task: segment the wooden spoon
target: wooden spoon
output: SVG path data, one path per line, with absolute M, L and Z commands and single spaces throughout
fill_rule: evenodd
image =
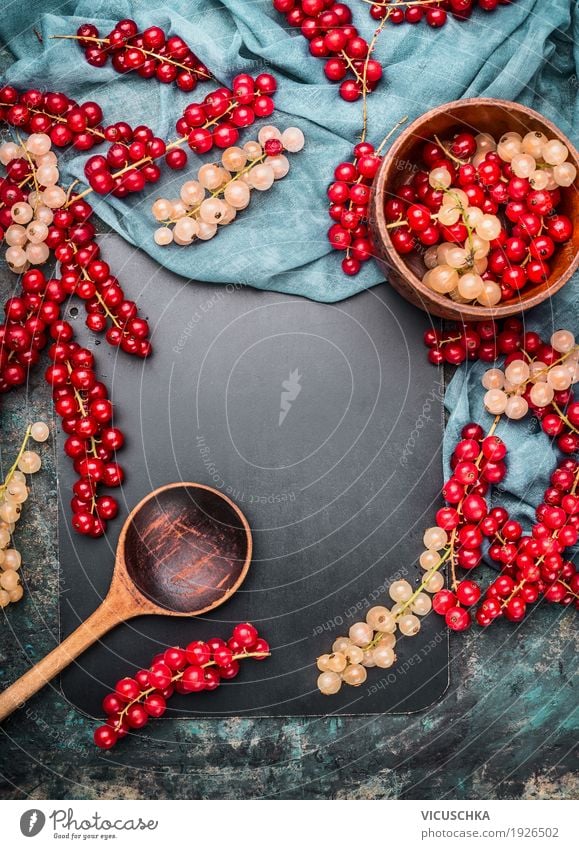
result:
M 0 721 L 7 717 L 103 635 L 120 623 L 144 614 L 159 614 L 171 616 L 192 616 L 207 612 L 224 603 L 239 588 L 247 573 L 252 555 L 252 536 L 246 517 L 231 500 L 217 490 L 195 483 L 175 483 L 158 488 L 144 498 L 129 515 L 120 533 L 113 575 L 108 594 L 94 613 L 57 647 L 0 695 Z

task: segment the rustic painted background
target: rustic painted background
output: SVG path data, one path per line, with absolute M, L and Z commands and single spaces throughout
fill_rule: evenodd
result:
M 54 688 L 48 687 L 0 727 L 0 796 L 4 798 L 278 798 L 576 798 L 579 792 L 576 751 L 577 731 L 576 661 L 578 644 L 575 613 L 552 606 L 541 610 L 515 631 L 499 625 L 482 634 L 479 629 L 451 638 L 451 686 L 443 700 L 422 714 L 361 719 L 326 719 L 194 721 L 159 721 L 105 755 L 92 745 L 93 724 L 69 706 Z M 0 612 L 0 687 L 8 685 L 56 644 L 58 569 L 56 539 L 56 483 L 52 440 L 43 447 L 44 469 L 33 478 L 33 489 L 15 538 L 23 556 L 26 591 L 23 601 Z M 50 392 L 37 368 L 27 389 L 2 398 L 0 444 L 4 469 L 11 464 L 27 422 L 51 418 Z M 0 266 L 0 293 L 4 302 L 15 281 L 2 262 Z M 2 53 L 0 69 L 10 61 L 9 53 Z

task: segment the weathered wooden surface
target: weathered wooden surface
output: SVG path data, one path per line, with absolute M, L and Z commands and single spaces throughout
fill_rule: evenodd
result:
M 539 610 L 519 627 L 497 625 L 484 634 L 478 629 L 451 639 L 451 685 L 443 700 L 422 714 L 361 718 L 296 719 L 160 720 L 104 755 L 91 743 L 94 724 L 68 705 L 53 687 L 47 687 L 0 728 L 0 797 L 5 798 L 318 798 L 578 798 L 579 786 L 575 745 L 577 737 L 577 622 L 575 613 L 552 606 Z M 58 632 L 57 605 L 56 485 L 52 439 L 42 450 L 44 469 L 32 478 L 33 489 L 17 531 L 17 544 L 23 556 L 26 593 L 23 601 L 0 612 L 0 687 L 7 686 L 55 646 Z M 50 394 L 39 368 L 34 371 L 28 388 L 0 399 L 0 445 L 4 467 L 10 464 L 27 422 L 52 417 Z M 0 292 L 3 302 L 12 292 L 15 278 L 0 264 Z M 0 70 L 11 61 L 8 52 L 0 56 Z

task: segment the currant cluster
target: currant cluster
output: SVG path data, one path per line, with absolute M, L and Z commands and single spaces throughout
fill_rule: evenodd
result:
M 95 333 L 106 331 L 105 340 L 114 347 L 119 347 L 127 353 L 143 358 L 151 354 L 152 346 L 148 339 L 149 327 L 147 321 L 139 316 L 136 304 L 126 298 L 117 278 L 111 275 L 110 267 L 100 256 L 100 246 L 94 241 L 95 229 L 90 220 L 94 213 L 92 208 L 84 199 L 73 199 L 66 207 L 55 214 L 53 225 L 49 233 L 49 242 L 60 265 L 62 300 L 68 295 L 77 295 L 84 303 L 87 314 L 86 325 Z M 56 284 L 53 280 L 53 288 L 56 292 Z
M 327 194 L 330 201 L 329 216 L 335 223 L 328 229 L 328 238 L 333 249 L 346 252 L 342 262 L 342 270 L 349 275 L 354 275 L 359 272 L 363 263 L 372 258 L 374 251 L 368 228 L 368 209 L 371 193 L 371 186 L 382 160 L 373 145 L 365 141 L 357 144 L 353 152 L 353 161 L 339 163 L 334 170 L 334 182 L 328 187 Z
M 67 147 L 71 145 L 78 150 L 87 151 L 104 140 L 104 131 L 101 125 L 103 114 L 100 106 L 92 101 L 78 104 L 61 92 L 42 92 L 33 88 L 20 93 L 13 85 L 0 88 L 0 120 L 5 120 L 8 125 L 31 134 L 47 134 L 55 147 Z
M 124 292 L 117 278 L 111 274 L 109 265 L 102 259 L 93 259 L 82 271 L 83 277 L 75 283 L 75 292 L 84 302 L 87 314 L 86 325 L 92 331 L 98 333 L 105 331 L 105 340 L 114 347 L 118 347 L 126 353 L 142 358 L 149 356 L 153 350 L 149 337 L 149 323 L 138 314 L 138 308 L 134 301 L 126 299 Z M 63 284 L 67 285 L 76 274 L 75 270 L 63 273 Z
M 125 476 L 113 457 L 124 441 L 123 434 L 112 425 L 112 405 L 108 399 L 106 387 L 95 377 L 93 353 L 75 343 L 72 326 L 60 318 L 60 304 L 67 296 L 67 275 L 78 285 L 78 278 L 69 272 L 63 273 L 63 280 L 55 279 L 47 280 L 40 269 L 30 269 L 22 275 L 20 294 L 9 299 L 5 305 L 6 323 L 0 327 L 0 391 L 4 392 L 25 383 L 29 368 L 38 363 L 41 350 L 50 342 L 49 355 L 52 361 L 46 372 L 46 379 L 52 385 L 55 410 L 62 419 L 62 430 L 69 435 L 65 444 L 65 453 L 74 460 L 75 469 L 80 477 L 73 487 L 74 497 L 71 503 L 74 528 L 82 533 L 97 537 L 104 533 L 106 520 L 114 518 L 118 511 L 117 500 L 107 495 L 97 496 L 97 486 L 118 487 Z M 31 452 L 25 452 L 20 463 L 36 465 L 38 458 Z M 36 427 L 34 438 L 43 431 Z M 29 470 L 19 465 L 22 472 Z
M 136 305 L 125 299 L 118 283 L 110 274 L 107 264 L 98 258 L 98 246 L 91 242 L 93 233 L 87 220 L 93 211 L 85 201 L 74 201 L 68 209 L 56 211 L 53 225 L 49 228 L 67 234 L 58 247 L 76 246 L 69 263 L 61 255 L 61 279 L 47 279 L 40 269 L 32 268 L 22 274 L 19 293 L 7 300 L 4 308 L 6 320 L 0 327 L 0 393 L 26 383 L 28 370 L 39 362 L 40 353 L 51 340 L 50 355 L 53 361 L 47 372 L 47 379 L 53 385 L 56 412 L 63 418 L 62 427 L 67 434 L 66 453 L 75 459 L 75 467 L 81 477 L 74 487 L 75 497 L 72 503 L 74 528 L 97 537 L 104 531 L 104 521 L 114 517 L 118 510 L 116 501 L 108 496 L 96 496 L 96 485 L 117 486 L 122 482 L 122 471 L 113 460 L 113 453 L 122 446 L 123 435 L 111 425 L 112 409 L 105 386 L 96 380 L 92 354 L 75 343 L 72 326 L 60 318 L 60 306 L 73 292 L 84 298 L 89 314 L 86 321 L 93 330 L 103 329 L 109 317 L 115 321 L 106 334 L 107 341 L 139 356 L 146 356 L 150 349 L 147 323 L 136 315 Z M 92 243 L 95 250 L 87 249 Z
M 483 362 L 493 362 L 501 355 L 507 357 L 521 350 L 535 355 L 543 343 L 537 333 L 525 332 L 523 322 L 514 316 L 501 321 L 487 320 L 470 323 L 450 323 L 441 330 L 430 328 L 424 333 L 424 342 L 428 349 L 428 360 L 436 366 L 444 362 L 457 366 L 466 360 L 479 360 Z M 548 359 L 552 358 L 547 348 L 544 352 Z
M 333 695 L 339 691 L 343 683 L 352 686 L 359 686 L 367 680 L 367 668 L 377 667 L 383 669 L 390 668 L 396 661 L 395 649 L 398 629 L 401 635 L 413 637 L 421 630 L 420 617 L 425 616 L 432 608 L 431 594 L 437 592 L 443 586 L 444 580 L 440 573 L 432 571 L 416 592 L 407 580 L 397 580 L 390 585 L 389 594 L 394 603 L 390 609 L 383 606 L 371 607 L 366 616 L 366 621 L 356 622 L 351 626 L 347 637 L 341 636 L 334 641 L 331 654 L 322 655 L 317 660 L 317 666 L 321 673 L 317 680 L 318 688 L 323 695 Z
M 111 193 L 120 198 L 143 190 L 147 184 L 156 183 L 162 174 L 158 162 L 162 159 L 171 170 L 181 170 L 187 165 L 187 153 L 181 147 L 186 144 L 197 154 L 207 153 L 213 147 L 226 148 L 236 144 L 241 129 L 250 125 L 258 118 L 270 116 L 274 108 L 271 96 L 277 89 L 275 78 L 269 74 L 260 74 L 255 79 L 246 73 L 234 78 L 231 90 L 221 87 L 207 94 L 202 103 L 189 103 L 176 125 L 179 138 L 167 143 L 156 135 L 144 124 L 134 128 L 123 121 L 105 128 L 105 137 L 111 144 L 105 155 L 96 155 L 89 158 L 85 165 L 85 175 L 90 189 L 102 195 Z
M 426 547 L 420 557 L 420 565 L 427 570 L 440 569 L 445 562 L 450 564 L 452 590 L 441 589 L 433 598 L 434 611 L 445 616 L 446 623 L 451 630 L 460 631 L 469 627 L 471 619 L 466 608 L 478 601 L 481 591 L 472 580 L 459 580 L 456 573 L 457 567 L 470 572 L 482 563 L 482 548 L 484 540 L 496 534 L 501 508 L 489 509 L 485 498 L 490 485 L 500 483 L 506 475 L 506 444 L 492 431 L 486 436 L 481 426 L 472 422 L 464 427 L 451 459 L 452 476 L 444 485 L 442 493 L 447 505 L 436 513 L 436 526 L 427 530 L 424 539 Z
M 231 88 L 221 87 L 208 94 L 201 103 L 190 103 L 184 110 L 176 125 L 176 130 L 180 137 L 179 143 L 186 141 L 191 150 L 198 154 L 208 153 L 214 146 L 224 149 L 237 144 L 240 130 L 253 124 L 257 118 L 269 117 L 274 109 L 272 96 L 277 89 L 276 77 L 264 72 L 255 78 L 246 73 L 235 76 Z
M 448 295 L 459 303 L 476 302 L 489 308 L 514 297 L 526 286 L 545 282 L 550 276 L 549 262 L 559 246 L 568 241 L 573 234 L 573 224 L 568 217 L 557 212 L 563 190 L 573 185 L 577 174 L 575 166 L 567 160 L 570 150 L 557 139 L 548 140 L 541 132 L 529 132 L 523 137 L 517 133 L 507 133 L 497 142 L 488 134 L 473 135 L 468 132 L 459 132 L 445 144 L 437 138 L 425 144 L 422 151 L 422 167 L 385 202 L 385 213 L 394 247 L 402 256 L 421 248 L 427 270 L 422 281 L 435 292 Z
M 105 533 L 107 520 L 114 519 L 118 512 L 118 503 L 113 496 L 96 494 L 99 485 L 111 488 L 120 486 L 124 478 L 123 470 L 115 460 L 116 453 L 124 444 L 124 434 L 111 424 L 113 410 L 105 385 L 97 379 L 94 369 L 94 355 L 73 341 L 73 328 L 65 320 L 53 323 L 50 331 L 53 341 L 49 349 L 49 356 L 52 362 L 45 372 L 45 380 L 52 386 L 55 411 L 61 418 L 61 427 L 68 436 L 64 444 L 65 453 L 73 460 L 74 468 L 79 477 L 73 486 L 74 497 L 71 502 L 73 528 L 82 534 L 97 537 Z
M 433 28 L 443 27 L 447 23 L 449 13 L 459 20 L 466 20 L 477 7 L 485 11 L 493 11 L 501 5 L 509 5 L 514 0 L 381 0 L 381 2 L 375 3 L 370 7 L 370 16 L 376 20 L 387 18 L 389 22 L 396 24 L 407 23 L 416 24 L 424 20 Z
M 113 69 L 121 74 L 134 71 L 142 78 L 155 78 L 160 82 L 166 84 L 174 83 L 181 91 L 191 92 L 200 80 L 210 79 L 211 75 L 207 68 L 191 50 L 185 41 L 178 35 L 168 36 L 159 26 L 150 26 L 140 33 L 136 21 L 129 19 L 124 19 L 117 22 L 111 32 L 105 37 L 101 38 L 97 27 L 89 23 L 82 24 L 78 29 L 76 36 L 64 36 L 77 40 L 84 51 L 87 62 L 95 67 L 103 67 L 111 57 Z
M 489 541 L 488 556 L 500 566 L 501 572 L 490 584 L 483 595 L 479 586 L 473 581 L 460 581 L 453 590 L 442 590 L 434 597 L 433 604 L 435 611 L 449 619 L 454 630 L 462 630 L 470 624 L 471 618 L 466 609 L 480 603 L 476 609 L 475 618 L 478 624 L 485 627 L 501 617 L 513 622 L 521 621 L 527 613 L 528 606 L 543 598 L 547 601 L 579 608 L 579 575 L 574 564 L 564 558 L 566 549 L 575 545 L 579 531 L 579 497 L 576 492 L 579 481 L 579 464 L 575 459 L 568 458 L 561 461 L 553 473 L 543 501 L 536 509 L 537 522 L 533 525 L 530 535 L 524 535 L 521 525 L 510 517 L 504 507 L 493 508 L 480 522 L 481 530 Z
M 4 229 L 0 229 L 0 235 L 9 247 L 4 255 L 6 260 L 14 273 L 22 273 L 31 265 L 42 265 L 48 260 L 50 252 L 48 243 L 49 225 L 53 222 L 55 210 L 64 206 L 67 198 L 63 189 L 57 185 L 59 178 L 56 155 L 50 149 L 52 144 L 49 135 L 42 133 L 30 135 L 22 145 L 7 141 L 0 146 L 0 161 L 6 168 L 7 178 L 0 190 L 3 205 L 0 209 L 0 223 Z
M 299 128 L 291 127 L 282 132 L 274 126 L 265 126 L 260 129 L 257 141 L 247 142 L 243 148 L 234 146 L 226 149 L 221 155 L 221 164 L 204 164 L 199 170 L 196 180 L 187 180 L 180 189 L 180 198 L 173 200 L 162 198 L 156 200 L 152 206 L 153 216 L 164 225 L 155 231 L 154 238 L 157 245 L 167 245 L 173 242 L 180 245 L 190 245 L 195 239 L 208 240 L 215 236 L 219 226 L 225 226 L 234 220 L 238 211 L 245 209 L 250 203 L 252 190 L 266 191 L 277 181 L 287 175 L 290 165 L 284 152 L 297 152 L 304 147 L 304 135 Z
M 255 627 L 247 622 L 235 626 L 231 638 L 226 642 L 219 638 L 192 642 L 186 648 L 172 647 L 155 657 L 149 669 L 140 670 L 132 677 L 123 678 L 118 681 L 113 692 L 106 695 L 103 701 L 103 709 L 108 718 L 106 724 L 95 729 L 94 740 L 98 748 L 109 749 L 132 730 L 141 728 L 147 724 L 150 718 L 159 718 L 165 713 L 168 699 L 175 693 L 187 694 L 215 690 L 223 680 L 229 680 L 236 677 L 240 669 L 239 661 L 246 659 L 265 660 L 270 654 L 269 645 L 258 633 Z
M 499 355 L 508 355 L 521 348 L 526 338 L 522 321 L 516 318 L 509 318 L 502 321 L 488 320 L 470 323 L 450 323 L 443 329 L 429 328 L 424 335 L 424 342 L 428 349 L 428 361 L 435 365 L 444 363 L 458 365 L 467 360 L 495 361 Z
M 76 198 L 69 199 L 58 183 L 59 175 L 56 156 L 52 150 L 50 137 L 44 133 L 32 133 L 21 145 L 9 141 L 0 146 L 0 161 L 6 167 L 7 175 L 0 188 L 0 235 L 7 243 L 6 259 L 14 273 L 25 273 L 30 265 L 45 264 L 51 255 L 60 263 L 61 281 L 51 280 L 49 287 L 44 275 L 28 275 L 23 286 L 26 296 L 33 299 L 49 292 L 49 301 L 60 305 L 67 295 L 78 294 L 84 301 L 88 315 L 87 326 L 95 332 L 107 331 L 106 336 L 108 343 L 145 358 L 150 352 L 147 321 L 138 317 L 136 305 L 125 298 L 117 279 L 111 276 L 109 266 L 99 258 L 100 248 L 94 240 L 96 231 L 90 219 L 93 215 L 92 207 L 84 200 Z M 30 358 L 31 340 L 24 327 L 11 326 L 6 341 L 7 350 Z M 12 304 L 12 315 L 19 309 Z M 25 310 L 22 314 L 26 320 L 30 317 Z M 36 306 L 29 302 L 28 307 L 32 309 Z M 7 381 L 13 386 L 19 382 Z M 52 314 L 49 303 L 48 316 Z
M 490 539 L 489 557 L 501 566 L 501 573 L 486 590 L 485 597 L 476 614 L 478 624 L 486 626 L 502 614 L 511 621 L 518 621 L 524 617 L 527 606 L 544 597 L 546 601 L 579 607 L 579 575 L 574 564 L 565 558 L 565 550 L 576 544 L 579 530 L 579 497 L 576 493 L 579 476 L 579 463 L 574 459 L 568 458 L 561 461 L 551 476 L 550 485 L 545 492 L 543 501 L 536 509 L 536 521 L 529 536 L 525 536 L 519 523 L 509 518 L 506 510 L 496 517 L 499 525 L 495 537 Z
M 501 615 L 514 622 L 524 618 L 528 605 L 543 597 L 548 601 L 574 603 L 579 599 L 575 567 L 563 557 L 566 548 L 576 544 L 579 525 L 579 499 L 576 495 L 579 478 L 579 464 L 572 456 L 562 460 L 552 475 L 530 536 L 523 536 L 523 529 L 501 506 L 489 510 L 484 498 L 485 491 L 475 491 L 465 478 L 465 468 L 478 485 L 477 469 L 487 482 L 496 483 L 504 474 L 505 445 L 495 435 L 484 437 L 481 426 L 470 424 L 464 430 L 452 458 L 453 475 L 442 491 L 449 505 L 437 514 L 438 524 L 454 535 L 444 556 L 423 554 L 425 566 L 436 568 L 449 558 L 453 571 L 451 588 L 440 591 L 433 600 L 434 610 L 444 616 L 451 630 L 463 630 L 470 625 L 471 616 L 467 609 L 477 604 L 483 593 L 474 581 L 457 581 L 453 565 L 473 568 L 481 561 L 481 543 L 487 538 L 489 557 L 502 566 L 502 573 L 489 587 L 476 613 L 477 623 L 486 625 Z M 506 358 L 504 371 L 498 368 L 488 369 L 483 378 L 486 408 L 498 418 L 503 414 L 512 419 L 522 418 L 530 408 L 547 434 L 556 439 L 558 449 L 568 456 L 579 451 L 579 404 L 575 400 L 571 386 L 579 380 L 579 349 L 571 332 L 558 329 L 547 344 L 535 333 L 529 332 L 521 336 L 502 337 L 502 349 L 511 349 Z M 489 479 L 486 465 L 480 463 L 481 452 L 499 467 Z M 465 559 L 453 543 L 475 546 L 477 551 Z
M 39 362 L 41 352 L 48 343 L 48 333 L 51 327 L 60 317 L 60 304 L 63 298 L 60 283 L 46 280 L 40 269 L 31 269 L 22 276 L 21 289 L 4 303 L 5 323 L 0 326 L 0 393 L 4 393 L 26 382 L 29 369 Z
M 558 438 L 558 447 L 565 453 L 572 453 L 579 449 L 579 440 L 575 439 L 574 429 L 577 424 L 579 405 L 575 404 L 570 387 L 579 381 L 579 348 L 572 333 L 566 330 L 558 330 L 552 336 L 549 344 L 544 344 L 537 334 L 527 334 L 526 347 L 509 355 L 506 359 L 504 369 L 492 368 L 483 375 L 482 384 L 487 391 L 484 397 L 484 403 L 487 410 L 496 415 L 504 414 L 511 419 L 522 418 L 531 407 L 534 414 L 541 422 L 543 429 L 549 436 Z M 567 416 L 563 411 L 569 406 Z
M 148 183 L 155 183 L 161 178 L 161 170 L 156 161 L 163 158 L 168 167 L 174 170 L 180 170 L 186 165 L 187 155 L 177 147 L 168 150 L 164 140 L 155 136 L 152 130 L 144 124 L 133 128 L 127 122 L 118 122 L 105 128 L 105 138 L 111 143 L 105 155 L 93 155 L 86 162 L 84 168 L 85 177 L 90 188 L 98 194 L 102 195 L 111 193 L 116 197 L 123 198 L 129 194 L 142 191 Z
M 347 102 L 355 101 L 376 87 L 383 73 L 381 64 L 370 57 L 370 48 L 368 42 L 358 34 L 358 30 L 352 24 L 352 12 L 346 4 L 332 0 L 273 0 L 274 9 L 285 15 L 287 21 L 291 26 L 300 28 L 302 34 L 309 42 L 309 49 L 312 56 L 325 59 L 324 71 L 327 78 L 333 82 L 340 82 L 339 94 Z
M 22 562 L 21 553 L 10 544 L 15 527 L 21 516 L 22 505 L 28 498 L 29 492 L 26 482 L 26 474 L 35 474 L 41 467 L 41 459 L 37 452 L 27 449 L 30 438 L 39 443 L 45 442 L 49 434 L 49 427 L 43 422 L 37 422 L 28 427 L 15 461 L 9 470 L 0 488 L 0 609 L 18 601 L 23 597 L 23 587 L 20 581 L 20 569 Z

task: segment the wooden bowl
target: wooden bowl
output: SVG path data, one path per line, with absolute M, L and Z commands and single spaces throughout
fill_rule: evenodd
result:
M 579 159 L 577 151 L 570 141 L 557 127 L 533 110 L 513 102 L 494 99 L 474 98 L 449 103 L 431 110 L 411 124 L 390 147 L 375 178 L 370 208 L 370 221 L 376 258 L 390 283 L 407 300 L 431 314 L 449 319 L 471 321 L 505 317 L 520 313 L 538 305 L 561 289 L 579 267 L 579 226 L 575 223 L 579 218 L 579 195 L 576 185 L 564 190 L 558 211 L 570 217 L 575 224 L 572 240 L 559 246 L 551 262 L 551 274 L 548 280 L 539 284 L 527 284 L 521 292 L 492 308 L 471 304 L 457 304 L 446 295 L 434 292 L 421 281 L 426 269 L 421 257 L 415 252 L 402 256 L 394 249 L 384 215 L 384 200 L 392 196 L 419 162 L 422 145 L 436 135 L 443 140 L 456 130 L 467 130 L 475 133 L 488 132 L 498 140 L 505 132 L 514 131 L 523 135 L 530 131 L 542 131 L 547 137 L 559 139 L 570 149 L 569 159 L 579 169 Z

